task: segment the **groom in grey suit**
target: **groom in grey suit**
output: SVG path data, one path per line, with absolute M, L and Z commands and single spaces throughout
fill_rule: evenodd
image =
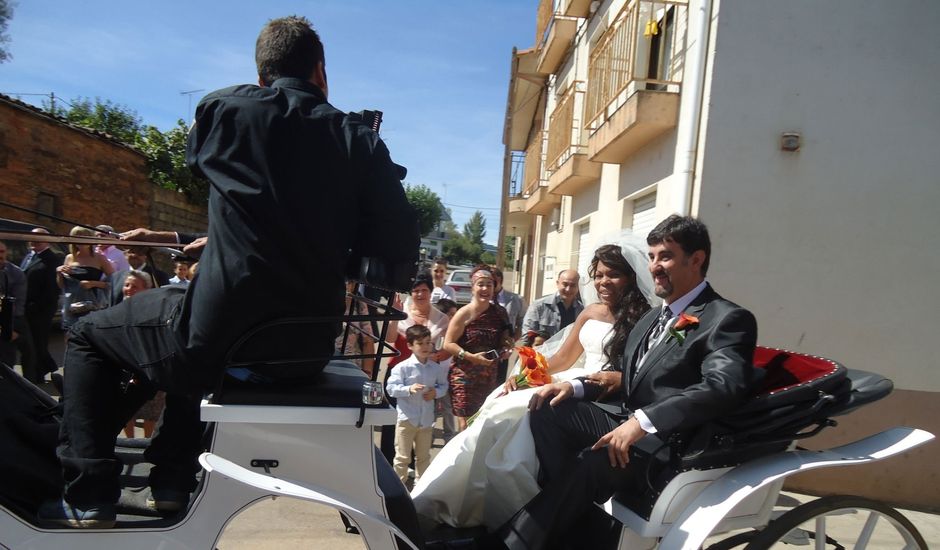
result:
M 699 221 L 689 217 L 671 216 L 658 225 L 648 236 L 650 264 L 656 294 L 664 300 L 663 307 L 651 310 L 638 322 L 628 338 L 619 371 L 603 372 L 585 378 L 543 386 L 535 393 L 530 404 L 532 428 L 539 460 L 542 491 L 496 533 L 487 546 L 534 549 L 551 547 L 570 534 L 589 536 L 586 516 L 595 503 L 603 503 L 619 490 L 632 487 L 637 474 L 630 466 L 630 447 L 646 434 L 657 433 L 664 441 L 670 434 L 688 432 L 710 420 L 733 411 L 749 396 L 757 378 L 752 362 L 757 336 L 756 321 L 750 312 L 719 296 L 705 280 L 711 249 L 707 228 Z M 618 396 L 617 406 L 600 406 L 595 399 Z

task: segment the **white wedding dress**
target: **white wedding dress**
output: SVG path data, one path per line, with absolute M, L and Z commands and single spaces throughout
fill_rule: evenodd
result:
M 418 514 L 433 521 L 457 527 L 486 526 L 493 529 L 505 522 L 539 491 L 536 477 L 539 466 L 531 433 L 527 408 L 533 389 L 520 390 L 498 397 L 501 386 L 489 396 L 471 425 L 451 440 L 439 453 L 421 477 L 411 494 Z M 572 367 L 553 376 L 554 381 L 565 380 L 599 371 L 604 364 L 603 347 L 611 333 L 612 323 L 589 319 L 583 324 L 578 338 L 585 352 Z

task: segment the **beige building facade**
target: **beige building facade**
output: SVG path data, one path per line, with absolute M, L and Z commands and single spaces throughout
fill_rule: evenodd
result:
M 940 101 L 936 100 L 940 76 L 940 3 L 928 1 L 630 0 L 542 0 L 537 15 L 533 48 L 513 51 L 504 139 L 506 152 L 501 233 L 516 240 L 515 289 L 530 301 L 553 291 L 557 272 L 575 267 L 586 281 L 586 267 L 596 243 L 626 227 L 642 235 L 672 212 L 694 214 L 710 226 L 714 261 L 708 278 L 719 292 L 752 310 L 758 318 L 761 344 L 830 357 L 854 368 L 879 372 L 896 382 L 894 395 L 844 419 L 840 427 L 810 441 L 810 446 L 850 440 L 893 425 L 922 427 L 940 435 L 940 364 L 930 343 L 940 331 L 940 290 L 935 285 L 940 276 Z M 842 492 L 867 495 L 910 506 L 940 510 L 940 444 L 934 442 L 899 459 L 865 468 L 816 473 L 793 481 L 795 488 L 820 493 Z

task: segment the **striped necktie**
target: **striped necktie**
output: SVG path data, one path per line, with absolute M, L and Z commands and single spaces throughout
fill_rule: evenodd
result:
M 672 311 L 670 307 L 664 306 L 663 310 L 656 323 L 653 327 L 649 335 L 646 345 L 646 353 L 650 350 L 662 334 L 672 316 Z

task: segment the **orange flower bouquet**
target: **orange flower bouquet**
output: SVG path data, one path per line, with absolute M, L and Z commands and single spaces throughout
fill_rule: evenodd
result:
M 517 389 L 522 389 L 541 386 L 552 382 L 551 376 L 548 372 L 548 363 L 544 356 L 539 352 L 528 346 L 524 346 L 515 348 L 519 355 L 519 360 L 521 364 L 521 371 L 514 378 Z M 467 419 L 467 426 L 471 425 L 477 418 L 483 409 L 482 408 Z M 501 395 L 505 395 L 505 391 Z
M 517 389 L 521 389 L 541 386 L 552 382 L 551 376 L 548 372 L 548 363 L 544 356 L 539 352 L 530 347 L 525 346 L 516 348 L 521 365 L 521 372 L 515 376 L 515 382 Z

